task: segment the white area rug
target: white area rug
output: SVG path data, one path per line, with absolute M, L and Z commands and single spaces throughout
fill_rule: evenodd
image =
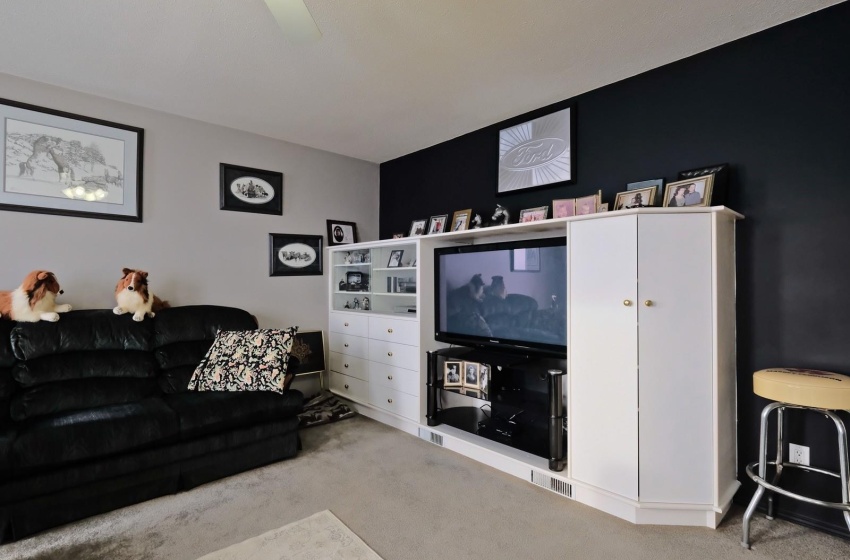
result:
M 338 519 L 330 511 L 326 510 L 309 517 L 244 541 L 204 556 L 197 560 L 379 560 L 383 560 Z

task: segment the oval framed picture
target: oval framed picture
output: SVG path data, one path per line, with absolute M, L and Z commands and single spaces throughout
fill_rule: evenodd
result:
M 283 174 L 279 172 L 262 170 L 229 164 L 220 163 L 220 209 L 224 210 L 268 214 L 282 215 L 282 190 Z
M 303 235 L 270 233 L 269 238 L 270 262 L 269 276 L 321 275 L 322 271 L 322 245 L 323 237 L 319 235 Z

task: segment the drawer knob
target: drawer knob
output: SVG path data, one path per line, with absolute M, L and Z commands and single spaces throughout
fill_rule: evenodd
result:
M 392 358 L 393 354 L 392 352 L 388 352 L 387 354 L 390 358 L 391 356 Z
M 651 300 L 646 300 L 644 303 L 646 307 L 650 307 L 655 303 Z
M 348 343 L 344 343 L 344 347 L 348 348 L 349 346 L 349 344 Z
M 393 379 L 392 375 L 389 375 L 387 376 L 388 380 L 392 380 Z
M 347 364 L 344 364 L 344 367 L 347 368 L 349 367 L 349 364 L 345 363 Z
M 387 400 L 388 403 L 392 403 L 394 401 L 390 398 L 388 399 Z
M 344 385 L 345 389 L 349 389 L 349 386 L 350 385 L 346 384 Z
M 387 332 L 391 334 L 392 332 L 393 334 L 393 330 L 392 328 L 388 328 L 387 331 Z
M 348 321 L 347 323 L 346 321 L 344 324 L 345 327 L 348 327 L 349 325 Z
M 623 301 L 623 305 L 628 307 L 632 305 L 632 301 L 627 299 Z

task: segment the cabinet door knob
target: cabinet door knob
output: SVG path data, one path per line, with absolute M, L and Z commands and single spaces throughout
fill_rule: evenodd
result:
M 344 364 L 344 367 L 347 368 L 349 367 L 349 364 L 345 363 L 347 364 Z
M 393 379 L 392 375 L 389 375 L 387 376 L 388 380 L 392 380 Z
M 623 305 L 628 307 L 632 305 L 632 301 L 628 299 L 627 299 L 623 301 Z
M 349 325 L 348 321 L 347 323 L 346 321 L 344 324 L 345 327 L 348 327 Z
M 350 385 L 346 384 L 344 385 L 345 389 L 349 389 L 349 386 Z
M 344 347 L 348 348 L 349 346 L 349 344 L 348 343 L 344 343 Z
M 652 300 L 645 300 L 644 304 L 646 307 L 650 307 L 654 304 Z
M 388 352 L 387 354 L 390 358 L 391 356 L 392 358 L 393 354 L 392 352 Z
M 394 401 L 390 398 L 388 398 L 387 401 L 388 403 L 392 403 Z
M 389 333 L 393 333 L 393 329 L 392 328 L 388 328 L 387 331 Z

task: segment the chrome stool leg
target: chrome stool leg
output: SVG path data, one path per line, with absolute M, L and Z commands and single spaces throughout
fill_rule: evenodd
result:
M 768 419 L 770 414 L 773 410 L 784 406 L 780 403 L 773 402 L 767 405 L 762 411 L 761 416 L 759 446 L 759 477 L 763 480 L 766 474 L 767 460 L 767 435 Z M 750 548 L 749 528 L 751 519 L 757 507 L 765 492 L 766 488 L 757 481 L 758 487 L 745 512 L 743 519 L 743 535 L 741 546 L 747 549 Z
M 845 505 L 850 505 L 850 468 L 848 454 L 848 439 L 846 429 L 842 419 L 836 414 L 830 411 L 824 411 L 827 416 L 832 419 L 836 426 L 838 433 L 838 440 L 840 460 L 840 477 L 842 489 L 842 500 Z M 846 524 L 850 530 L 850 511 L 844 510 L 843 514 Z
M 781 478 L 784 458 L 784 441 L 783 437 L 784 421 L 783 415 L 785 410 L 785 406 L 780 406 L 777 411 L 777 435 L 776 468 L 774 476 L 772 480 L 772 485 L 778 485 Z M 769 490 L 768 495 L 768 505 L 766 518 L 770 520 L 774 520 L 774 500 L 775 492 Z

